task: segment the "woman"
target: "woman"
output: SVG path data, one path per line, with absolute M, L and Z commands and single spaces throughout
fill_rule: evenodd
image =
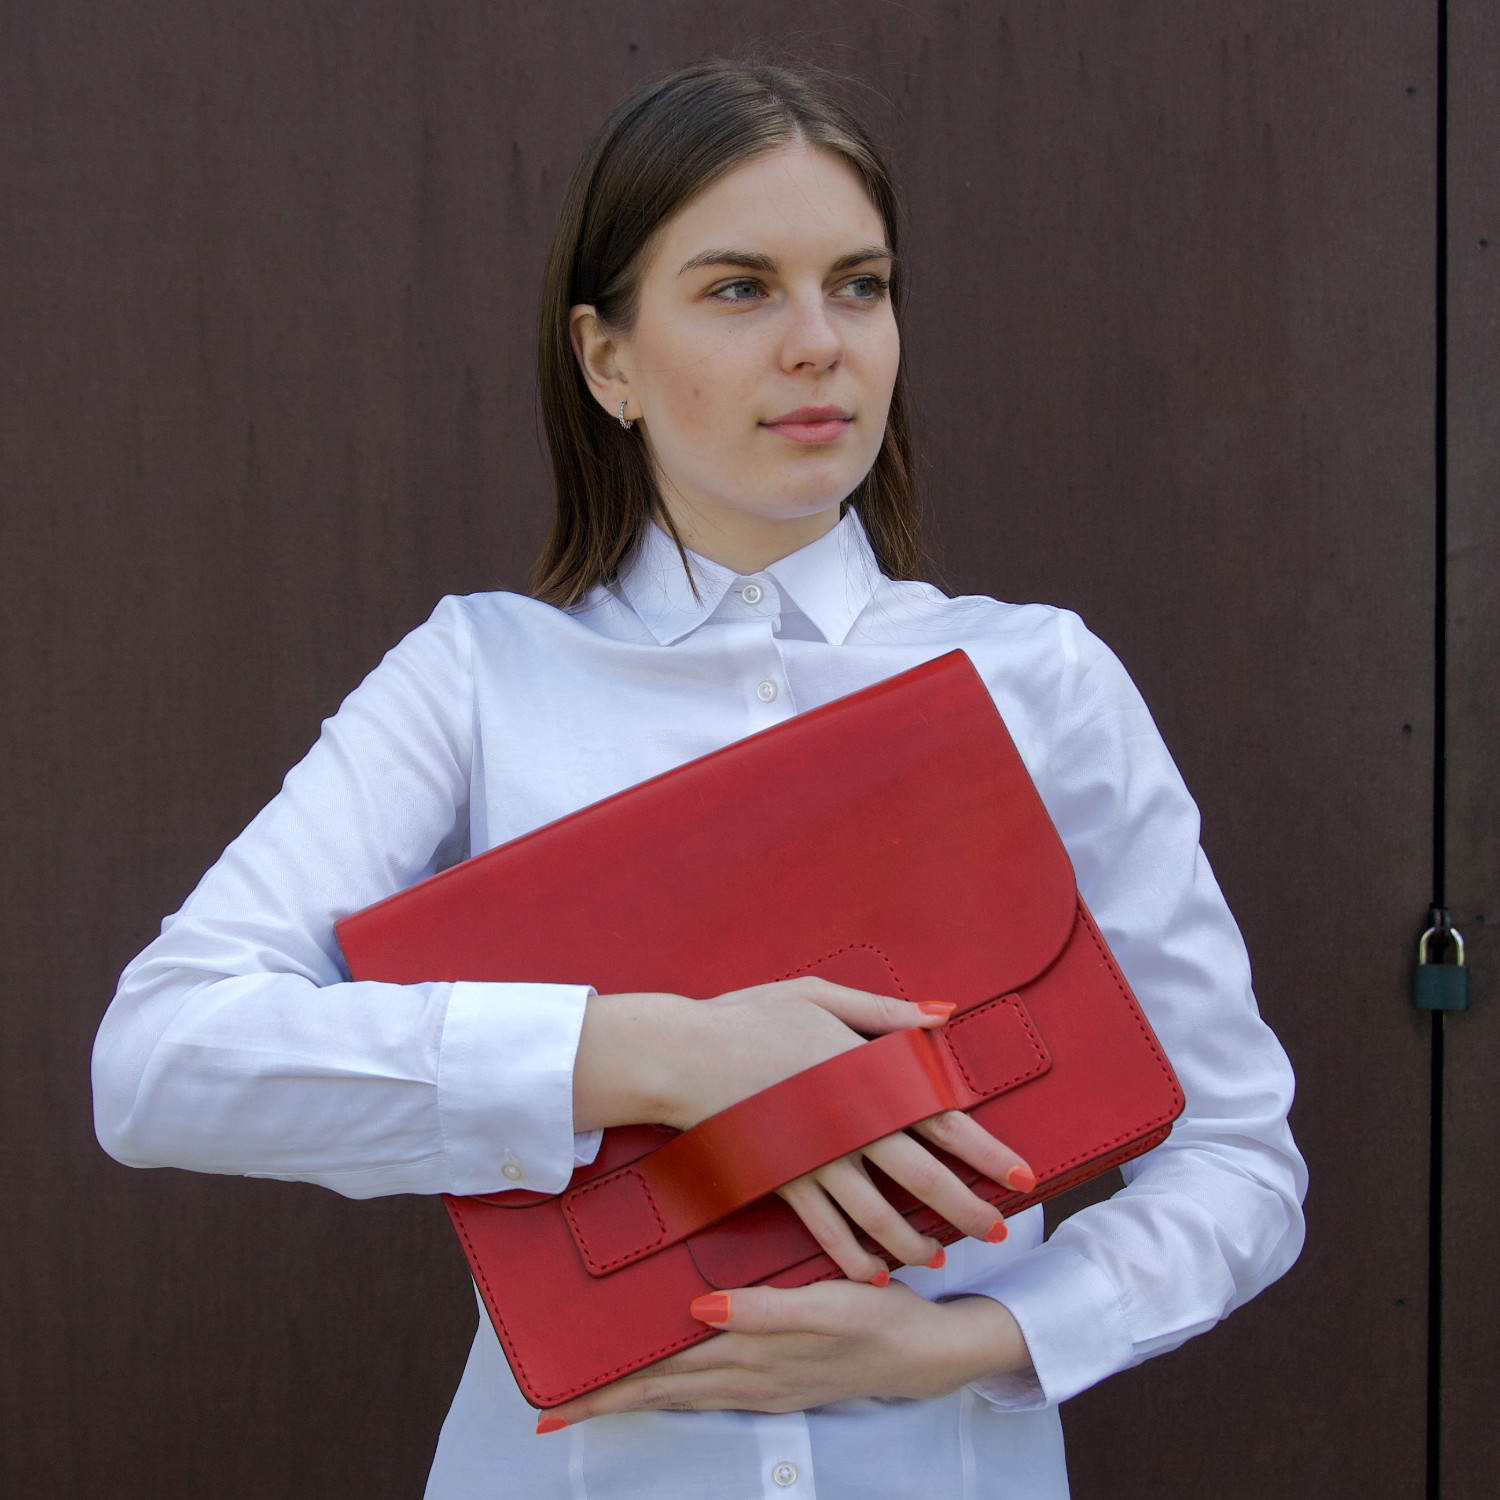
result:
M 1197 845 L 1197 814 L 1132 684 L 1114 657 L 1065 611 L 946 596 L 911 579 L 919 558 L 899 355 L 895 202 L 887 170 L 864 130 L 813 79 L 766 67 L 713 64 L 668 78 L 624 103 L 598 135 L 568 191 L 547 274 L 541 325 L 541 396 L 557 477 L 557 519 L 529 596 L 448 598 L 347 700 L 309 755 L 124 976 L 95 1048 L 96 1122 L 102 1144 L 121 1161 L 320 1182 L 348 1195 L 561 1189 L 606 1126 L 647 1120 L 681 1127 L 884 1030 L 942 1022 L 915 1006 L 811 981 L 764 986 L 704 1004 L 669 995 L 596 995 L 581 985 L 348 983 L 332 932 L 334 920 L 449 864 L 799 712 L 961 647 L 982 674 L 1070 852 L 1082 891 L 1178 1070 L 1188 1104 L 1168 1143 L 1128 1167 L 1124 1191 L 1068 1220 L 1044 1246 L 1039 1209 L 1004 1223 L 906 1134 L 859 1153 L 914 1189 L 968 1235 L 943 1253 L 891 1211 L 853 1157 L 783 1190 L 849 1279 L 790 1291 L 747 1287 L 694 1309 L 724 1334 L 534 1422 L 484 1317 L 434 1461 L 429 1495 L 626 1496 L 1062 1496 L 1068 1492 L 1056 1404 L 1107 1375 L 1202 1332 L 1285 1270 L 1300 1249 L 1303 1169 L 1286 1127 L 1291 1070 L 1256 1011 L 1242 942 Z M 918 1128 L 993 1177 L 1026 1183 L 1027 1165 L 961 1115 Z M 907 1266 L 894 1278 L 857 1244 L 837 1204 Z

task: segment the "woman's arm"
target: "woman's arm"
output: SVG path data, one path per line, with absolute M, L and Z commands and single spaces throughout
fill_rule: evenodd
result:
M 473 717 L 468 614 L 463 601 L 449 598 L 352 693 L 276 797 L 232 844 L 150 946 L 127 968 L 95 1042 L 95 1121 L 101 1145 L 126 1164 L 308 1180 L 356 1198 L 399 1192 L 483 1192 L 507 1185 L 504 1167 L 524 1170 L 526 1185 L 560 1190 L 574 1167 L 570 1072 L 588 990 L 580 985 L 349 983 L 334 937 L 333 921 L 417 880 L 461 852 L 466 841 Z
M 1125 1190 L 1067 1219 L 1043 1246 L 983 1277 L 951 1288 L 997 1298 L 1016 1316 L 1032 1354 L 1037 1379 L 1020 1383 L 997 1379 L 979 1388 L 998 1404 L 1027 1407 L 1062 1401 L 1099 1380 L 1208 1329 L 1289 1269 L 1302 1245 L 1306 1170 L 1287 1126 L 1294 1082 L 1287 1057 L 1257 1011 L 1244 943 L 1199 845 L 1199 815 L 1139 694 L 1118 660 L 1072 616 L 1060 618 L 1072 664 L 1052 745 L 1037 782 L 1068 847 L 1082 893 L 1177 1071 L 1187 1107 L 1164 1144 L 1125 1167 Z

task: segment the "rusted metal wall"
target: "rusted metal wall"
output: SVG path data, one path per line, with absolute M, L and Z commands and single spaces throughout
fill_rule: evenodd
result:
M 351 1205 L 317 1189 L 118 1169 L 92 1143 L 87 1050 L 118 970 L 267 796 L 345 692 L 443 593 L 519 583 L 546 523 L 530 364 L 538 275 L 565 174 L 608 103 L 641 79 L 757 36 L 783 39 L 876 85 L 866 109 L 890 140 L 909 193 L 910 350 L 940 554 L 953 587 L 1077 607 L 1134 671 L 1205 810 L 1205 844 L 1249 938 L 1264 1006 L 1300 1069 L 1296 1125 L 1313 1167 L 1309 1249 L 1292 1275 L 1219 1331 L 1079 1398 L 1065 1413 L 1078 1496 L 1414 1496 L 1422 1491 L 1426 1328 L 1427 1028 L 1408 1006 L 1411 925 L 1428 895 L 1433 593 L 1432 554 L 1434 29 L 1430 11 L 1385 0 L 1204 4 L 1167 0 L 715 6 L 354 1 L 343 3 L 0 4 L 0 328 L 6 863 L 0 897 L 6 1050 L 0 1484 L 7 1492 L 86 1496 L 416 1494 L 475 1314 L 437 1206 L 409 1199 Z

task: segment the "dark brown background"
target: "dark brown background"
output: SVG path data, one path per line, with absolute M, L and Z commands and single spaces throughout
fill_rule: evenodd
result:
M 412 1199 L 353 1204 L 312 1188 L 122 1170 L 101 1155 L 90 1132 L 87 1053 L 117 973 L 313 739 L 319 719 L 442 593 L 519 584 L 546 522 L 530 356 L 539 270 L 565 175 L 608 104 L 644 77 L 761 36 L 862 76 L 907 190 L 913 293 L 907 330 L 940 559 L 952 587 L 1077 607 L 1134 671 L 1204 808 L 1206 846 L 1249 940 L 1264 1008 L 1300 1072 L 1296 1128 L 1312 1167 L 1308 1250 L 1289 1277 L 1215 1333 L 1082 1396 L 1064 1412 L 1078 1497 L 1420 1496 L 1426 1481 L 1430 1023 L 1408 1003 L 1413 942 L 1431 890 L 1438 333 L 1442 273 L 1450 279 L 1449 899 L 1472 947 L 1476 1009 L 1447 1021 L 1444 1494 L 1488 1494 L 1487 1413 L 1500 1320 L 1490 1254 L 1497 1237 L 1496 805 L 1497 425 L 1496 13 L 1481 0 L 1451 0 L 1450 257 L 1438 262 L 1439 7 L 1394 0 L 1096 0 L 710 5 L 489 3 L 7 0 L 0 4 L 0 494 L 4 525 L 3 1147 L 0 1489 L 49 1496 L 416 1495 L 475 1319 L 460 1259 L 436 1205 Z

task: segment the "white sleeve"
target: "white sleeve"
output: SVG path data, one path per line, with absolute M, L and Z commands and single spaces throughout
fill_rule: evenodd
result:
M 1289 1269 L 1302 1246 L 1306 1170 L 1286 1124 L 1294 1083 L 1286 1054 L 1257 1012 L 1245 946 L 1199 844 L 1199 815 L 1142 700 L 1118 659 L 1068 615 L 1072 678 L 1040 789 L 1074 862 L 1079 888 L 1176 1070 L 1187 1102 L 1166 1143 L 1125 1166 L 1123 1191 L 1066 1219 L 1046 1243 L 964 1288 L 1002 1301 L 1018 1320 L 1032 1354 L 1033 1371 L 976 1383 L 978 1392 L 1002 1409 L 1036 1408 L 1065 1400 L 1105 1377 L 1204 1332 Z
M 357 1198 L 402 1192 L 484 1192 L 516 1186 L 559 1192 L 573 1168 L 572 1069 L 588 988 L 526 983 L 350 983 L 332 928 L 335 921 L 425 876 L 466 843 L 473 723 L 470 625 L 463 601 L 449 598 L 351 694 L 273 800 L 223 854 L 158 938 L 128 966 L 94 1043 L 93 1074 L 96 1134 L 107 1152 L 127 1164 L 312 1181 Z

